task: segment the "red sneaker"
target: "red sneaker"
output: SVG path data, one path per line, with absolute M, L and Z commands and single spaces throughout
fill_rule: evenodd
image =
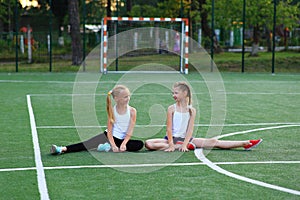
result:
M 196 149 L 196 145 L 191 142 L 190 142 L 187 144 L 187 148 L 190 150 L 195 150 Z M 178 141 L 178 142 L 175 143 L 177 144 L 181 144 L 182 146 L 183 142 L 182 141 Z
M 263 140 L 261 139 L 257 139 L 259 140 L 250 140 L 250 144 L 249 144 L 245 146 L 244 147 L 245 150 L 252 150 L 250 149 L 254 148 L 260 144 Z

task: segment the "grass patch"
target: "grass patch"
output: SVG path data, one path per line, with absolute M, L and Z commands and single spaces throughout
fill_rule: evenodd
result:
M 173 199 L 248 199 L 250 194 L 260 194 L 250 199 L 298 199 L 296 195 L 240 181 L 216 172 L 205 165 L 171 166 L 156 168 L 152 166 L 123 168 L 112 167 L 98 168 L 107 164 L 180 163 L 200 163 L 192 152 L 182 153 L 148 152 L 144 149 L 140 152 L 135 154 L 129 153 L 120 154 L 92 152 L 85 152 L 65 154 L 60 156 L 53 156 L 49 154 L 49 148 L 52 144 L 65 145 L 80 141 L 78 130 L 74 126 L 72 94 L 76 73 L 13 73 L 9 75 L 5 73 L 0 73 L 1 86 L 0 91 L 2 95 L 0 110 L 2 114 L 0 118 L 1 129 L 0 174 L 0 186 L 3 191 L 0 195 L 0 199 L 40 199 L 31 131 L 26 95 L 31 95 L 32 105 L 36 123 L 41 157 L 45 172 L 45 178 L 50 199 Z M 250 130 L 259 128 L 276 126 L 283 123 L 300 125 L 299 99 L 300 89 L 300 74 L 286 74 L 274 75 L 253 73 L 249 74 L 231 73 L 221 73 L 226 91 L 216 91 L 226 93 L 226 119 L 221 134 Z M 264 142 L 252 151 L 234 150 L 211 150 L 207 156 L 212 162 L 299 161 L 299 126 L 285 128 L 260 131 L 226 137 L 222 139 L 239 140 L 258 138 L 263 138 Z M 127 81 L 121 80 L 125 74 L 110 74 L 101 77 L 97 85 L 95 100 L 96 117 L 101 125 L 106 122 L 105 103 L 105 93 L 119 81 L 129 86 L 138 82 L 145 85 L 134 92 L 130 103 L 138 109 L 138 124 L 148 125 L 152 119 L 148 116 L 157 114 L 149 111 L 152 106 L 159 104 L 165 109 L 174 102 L 169 91 L 156 84 L 148 84 L 145 80 L 146 75 L 140 75 Z M 236 174 L 283 187 L 300 191 L 298 163 L 289 164 L 284 162 L 280 164 L 266 164 L 258 163 L 250 164 L 218 165 L 224 169 Z M 200 109 L 196 117 L 200 117 L 200 126 L 194 134 L 205 138 L 211 118 L 211 102 L 209 93 L 205 88 L 205 84 L 198 74 L 192 72 L 187 76 L 183 76 L 192 84 Z M 142 128 L 135 130 L 134 136 L 143 140 L 153 137 L 161 137 L 166 133 L 163 126 L 157 134 Z M 86 137 L 96 134 L 101 130 L 100 128 L 80 127 Z M 164 81 L 170 83 L 177 81 L 165 75 Z M 89 89 L 92 83 L 88 81 L 81 83 Z M 166 160 L 173 156 L 177 158 L 170 162 Z M 80 105 L 84 107 L 88 102 L 82 101 Z M 89 125 L 97 125 L 93 120 Z M 14 168 L 25 168 L 18 170 Z M 75 168 L 80 166 L 85 168 Z
M 161 70 L 160 64 L 161 65 L 169 66 L 175 70 L 179 70 L 180 61 L 178 56 L 171 54 L 155 54 L 157 55 L 135 56 L 123 56 L 118 59 L 118 71 L 128 71 L 135 67 L 143 65 L 147 65 L 147 70 L 154 70 L 158 71 Z M 280 52 L 276 52 L 275 59 L 275 72 L 280 72 L 289 73 L 300 72 L 300 59 L 299 52 L 293 51 L 284 51 Z M 219 70 L 225 72 L 241 72 L 242 64 L 242 53 L 235 53 L 225 52 L 218 54 L 214 54 L 214 61 Z M 244 66 L 246 72 L 271 72 L 272 66 L 272 53 L 268 52 L 262 52 L 256 57 L 250 57 L 246 53 Z M 48 60 L 43 62 L 41 61 L 35 60 L 30 64 L 27 63 L 26 59 L 24 59 L 18 63 L 18 72 L 50 72 L 50 65 Z M 51 68 L 52 72 L 76 72 L 83 69 L 78 66 L 71 66 L 71 60 L 53 59 Z M 0 63 L 0 72 L 16 72 L 16 63 L 4 61 Z M 100 67 L 98 55 L 96 55 L 96 58 L 92 58 L 90 63 L 86 64 L 86 70 L 100 71 Z M 109 71 L 115 71 L 116 69 L 115 60 L 107 66 Z M 190 71 L 194 70 L 192 66 L 190 66 Z M 209 57 L 204 58 L 209 60 Z

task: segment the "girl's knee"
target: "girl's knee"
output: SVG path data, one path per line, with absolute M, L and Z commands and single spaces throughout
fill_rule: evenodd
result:
M 218 143 L 218 139 L 214 138 L 212 138 L 210 139 L 211 143 L 215 143 L 214 144 Z
M 153 145 L 151 141 L 146 140 L 145 143 L 145 147 L 148 149 L 153 149 Z
M 209 139 L 209 142 L 212 147 L 219 145 L 218 144 L 218 139 L 214 138 L 210 138 L 212 139 Z
M 141 150 L 144 146 L 144 142 L 143 141 L 139 141 L 138 147 L 139 145 L 139 150 Z
M 213 148 L 218 145 L 218 139 L 212 138 L 208 139 L 205 139 L 203 142 L 203 143 L 202 147 L 205 148 Z
M 126 148 L 127 146 L 127 151 L 134 152 L 141 150 L 144 146 L 144 142 L 140 140 L 131 140 L 131 141 L 127 143 Z

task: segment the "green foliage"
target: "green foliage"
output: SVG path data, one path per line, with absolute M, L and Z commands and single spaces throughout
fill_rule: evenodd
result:
M 0 0 L 0 21 L 1 21 L 5 23 L 9 23 L 9 21 L 13 15 L 14 9 L 15 11 L 15 6 L 16 2 L 14 1 L 8 0 L 10 1 L 4 0 Z
M 10 46 L 8 41 L 4 40 L 0 40 L 0 49 L 2 49 L 1 53 L 0 54 L 0 55 L 4 52 L 3 49 L 7 49 L 8 51 L 9 46 Z
M 273 25 L 274 9 L 274 1 L 270 0 L 253 0 L 249 1 L 247 0 L 246 3 L 246 14 L 245 12 L 246 22 L 245 20 L 246 29 L 251 29 L 253 33 L 251 42 L 257 46 L 261 42 L 261 38 L 266 37 L 265 35 L 269 35 L 269 31 L 272 30 Z M 239 29 L 243 23 L 242 17 L 243 17 L 243 1 L 239 0 L 226 0 L 222 1 L 215 1 L 214 7 L 215 11 L 214 19 L 215 17 L 215 28 L 224 28 L 228 30 L 234 27 Z M 278 1 L 276 7 L 277 11 L 276 16 L 276 25 L 292 29 L 299 26 L 299 3 L 296 3 L 291 0 L 287 0 L 285 1 Z M 208 13 L 211 13 L 212 7 L 212 0 L 208 0 L 206 5 L 204 7 Z M 257 49 L 253 47 L 252 52 L 253 55 L 257 55 L 256 53 Z M 211 20 L 211 15 L 209 15 L 209 19 Z M 271 46 L 269 41 L 268 45 Z
M 86 7 L 85 5 L 86 13 L 86 23 L 98 24 L 102 21 L 101 20 L 105 15 L 105 11 L 104 2 L 100 1 L 91 1 L 87 2 L 86 0 Z M 81 7 L 80 10 L 83 11 L 83 6 L 81 2 L 80 7 Z M 83 12 L 80 12 L 81 17 L 83 20 L 83 15 L 82 17 Z
M 163 64 L 172 67 L 176 70 L 178 70 L 178 58 L 173 55 L 151 55 L 149 56 L 122 57 L 118 59 L 120 71 L 127 71 L 131 70 L 133 66 L 137 66 L 149 63 L 156 63 L 158 59 Z M 291 72 L 299 73 L 300 69 L 299 65 L 300 61 L 299 52 L 295 51 L 285 51 L 281 52 L 277 52 L 275 58 L 275 72 Z M 241 72 L 241 53 L 221 53 L 214 55 L 214 61 L 220 71 L 231 72 Z M 245 72 L 270 72 L 271 68 L 272 53 L 264 52 L 257 57 L 249 57 L 246 53 L 245 60 Z M 31 65 L 27 63 L 27 54 L 19 54 L 19 72 L 41 72 L 48 71 L 49 67 L 49 57 L 42 57 L 34 56 L 34 61 Z M 53 72 L 77 71 L 79 68 L 71 65 L 70 59 L 62 58 L 65 53 L 65 49 L 56 47 L 53 52 L 54 55 L 53 64 Z M 0 72 L 15 72 L 15 64 L 14 55 L 14 48 L 11 52 L 6 52 L 4 55 L 2 51 L 0 56 L 6 59 L 1 59 Z M 110 70 L 114 70 L 115 63 L 111 63 Z M 193 67 L 189 65 L 190 71 L 194 71 Z M 98 62 L 96 66 L 97 69 Z
M 51 9 L 54 15 L 60 18 L 63 18 L 68 12 L 68 4 L 67 0 L 53 1 L 51 0 Z M 48 3 L 49 5 L 49 0 L 47 1 Z
M 300 69 L 299 65 L 300 61 L 299 52 L 288 52 L 282 51 L 284 52 L 277 52 L 275 58 L 275 72 L 282 72 L 299 73 Z M 272 68 L 272 53 L 266 52 L 260 52 L 258 57 L 250 57 L 248 53 L 245 56 L 244 64 L 246 72 L 270 72 Z M 219 71 L 241 72 L 241 54 L 237 53 L 221 53 L 223 54 L 218 54 L 214 56 L 214 61 L 218 67 Z
M 143 6 L 139 5 L 134 5 L 132 8 L 131 12 L 128 13 L 130 17 L 131 16 L 139 16 L 148 17 L 152 17 L 157 15 L 157 10 L 154 6 L 148 5 Z
M 159 1 L 155 6 L 154 3 L 148 4 L 137 4 L 133 6 L 131 12 L 129 12 L 129 15 L 132 16 L 153 17 L 174 17 L 172 18 L 180 17 L 183 13 L 183 17 L 187 17 L 189 12 L 191 8 L 191 4 L 190 1 L 186 0 L 182 0 L 182 6 L 181 4 L 181 0 L 168 0 L 164 1 Z M 194 9 L 196 10 L 197 5 L 196 1 L 194 4 L 193 2 Z M 192 14 L 196 15 L 197 11 Z M 182 14 L 181 12 L 181 6 L 182 7 Z
M 274 7 L 273 1 L 269 0 L 252 0 L 250 1 L 246 1 L 246 23 L 247 27 L 252 27 L 250 26 L 257 25 L 263 27 L 265 26 L 271 29 L 273 24 L 273 11 Z M 242 22 L 243 1 L 239 0 L 225 0 L 223 1 L 215 1 L 215 18 L 216 26 L 228 28 L 231 27 L 234 21 L 238 22 Z M 280 1 L 277 5 L 277 24 L 283 24 L 286 26 L 291 28 L 296 26 L 297 22 L 299 19 L 299 3 L 294 5 L 291 0 L 287 0 L 285 1 Z M 212 12 L 211 11 L 211 0 L 208 0 L 205 7 L 208 13 Z
M 180 0 L 167 0 L 162 2 L 161 2 L 157 4 L 157 5 L 160 10 L 161 16 L 168 17 L 179 17 L 180 15 L 181 4 Z
M 231 28 L 233 22 L 237 22 L 241 21 L 242 17 L 242 3 L 244 3 L 240 0 L 227 0 L 225 1 L 215 1 L 214 7 L 215 11 L 214 13 L 215 23 L 216 27 L 223 27 L 227 29 Z M 203 6 L 206 12 L 208 12 L 208 19 L 211 20 L 212 15 L 210 14 L 212 11 L 212 5 L 211 0 L 208 0 L 206 4 Z
M 279 3 L 277 9 L 277 16 L 278 14 L 277 20 L 277 24 L 283 24 L 290 29 L 291 29 L 294 27 L 300 26 L 299 25 L 299 17 L 300 1 L 294 5 L 292 0 L 288 0 L 284 1 L 279 1 Z

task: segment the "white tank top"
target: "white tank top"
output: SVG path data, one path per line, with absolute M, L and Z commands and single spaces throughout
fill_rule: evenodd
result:
M 129 106 L 127 106 L 127 110 L 125 114 L 122 115 L 118 114 L 117 110 L 116 109 L 116 104 L 113 108 L 113 110 L 115 118 L 115 123 L 113 124 L 113 128 L 112 130 L 113 136 L 119 139 L 124 139 L 126 135 L 129 126 L 130 120 L 130 111 Z
M 174 111 L 175 109 L 173 116 L 173 122 L 172 133 L 173 137 L 178 137 L 185 138 L 188 125 L 190 117 L 190 113 L 188 112 L 184 113 L 176 111 L 176 104 L 174 104 Z

